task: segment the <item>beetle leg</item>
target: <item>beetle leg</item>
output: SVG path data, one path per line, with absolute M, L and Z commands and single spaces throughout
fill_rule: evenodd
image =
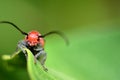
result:
M 43 50 L 40 51 L 35 55 L 35 59 L 38 59 L 40 62 L 42 66 L 45 71 L 48 71 L 48 69 L 44 66 L 47 56 L 45 51 Z
M 26 50 L 23 49 L 28 47 L 26 47 L 27 43 L 26 45 L 25 41 L 19 41 L 16 49 L 17 52 L 20 48 L 24 54 L 27 60 L 27 57 Z

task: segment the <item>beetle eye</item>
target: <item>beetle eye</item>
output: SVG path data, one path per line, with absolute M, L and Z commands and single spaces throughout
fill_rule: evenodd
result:
M 27 34 L 26 39 L 28 39 L 28 35 Z
M 40 40 L 38 36 L 37 42 L 38 41 Z

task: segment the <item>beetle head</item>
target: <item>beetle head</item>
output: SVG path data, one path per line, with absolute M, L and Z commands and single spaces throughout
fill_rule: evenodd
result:
M 32 30 L 34 31 L 29 32 L 27 36 L 25 38 L 25 42 L 26 40 L 30 47 L 31 46 L 35 46 L 39 44 L 41 44 L 42 47 L 44 47 L 44 39 L 42 37 L 38 37 L 42 35 L 38 32 L 39 31 Z
M 0 23 L 6 23 L 12 25 L 14 27 L 24 35 L 26 35 L 25 40 L 28 42 L 29 46 L 35 46 L 39 44 L 43 47 L 44 47 L 44 39 L 42 39 L 49 35 L 53 34 L 57 34 L 63 38 L 67 44 L 68 46 L 69 42 L 67 38 L 62 32 L 58 31 L 52 31 L 47 33 L 43 35 L 42 35 L 37 31 L 32 31 L 28 33 L 27 33 L 23 31 L 17 26 L 13 23 L 8 21 L 0 21 Z

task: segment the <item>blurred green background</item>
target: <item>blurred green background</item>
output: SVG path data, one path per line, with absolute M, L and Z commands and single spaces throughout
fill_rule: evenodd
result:
M 28 32 L 32 30 L 37 30 L 42 34 L 46 33 L 53 30 L 58 30 L 64 32 L 68 37 L 70 41 L 70 45 L 68 46 L 65 45 L 63 40 L 58 36 L 52 35 L 46 38 L 45 37 L 46 42 L 45 49 L 48 54 L 46 65 L 48 68 L 54 70 L 58 75 L 67 76 L 72 80 L 120 80 L 120 30 L 119 25 L 120 27 L 120 1 L 118 0 L 64 0 L 0 0 L 0 21 L 5 20 L 13 22 L 26 32 Z M 24 36 L 10 25 L 6 24 L 0 24 L 0 54 L 12 54 L 15 50 L 18 41 L 25 38 L 24 37 Z M 29 80 L 28 74 L 26 69 L 22 68 L 8 71 L 2 64 L 2 60 L 0 60 L 0 79 L 3 80 L 20 80 L 24 79 L 25 80 Z

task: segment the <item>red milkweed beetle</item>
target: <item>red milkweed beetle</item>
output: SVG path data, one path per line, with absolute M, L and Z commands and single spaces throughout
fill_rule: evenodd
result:
M 39 59 L 40 62 L 44 70 L 47 71 L 48 69 L 44 66 L 46 59 L 47 56 L 45 51 L 44 50 L 44 43 L 45 45 L 44 37 L 45 37 L 52 34 L 57 34 L 61 36 L 65 41 L 68 45 L 68 40 L 64 34 L 62 32 L 58 31 L 52 31 L 47 33 L 43 35 L 41 35 L 38 31 L 34 30 L 28 33 L 27 33 L 23 31 L 17 26 L 13 23 L 8 21 L 0 21 L 0 23 L 6 23 L 12 25 L 14 27 L 24 35 L 26 35 L 24 40 L 19 41 L 17 46 L 17 50 L 16 50 L 17 52 L 20 48 L 25 55 L 27 59 L 27 56 L 26 51 L 22 48 L 28 48 L 33 54 L 35 58 L 36 59 L 34 60 Z

